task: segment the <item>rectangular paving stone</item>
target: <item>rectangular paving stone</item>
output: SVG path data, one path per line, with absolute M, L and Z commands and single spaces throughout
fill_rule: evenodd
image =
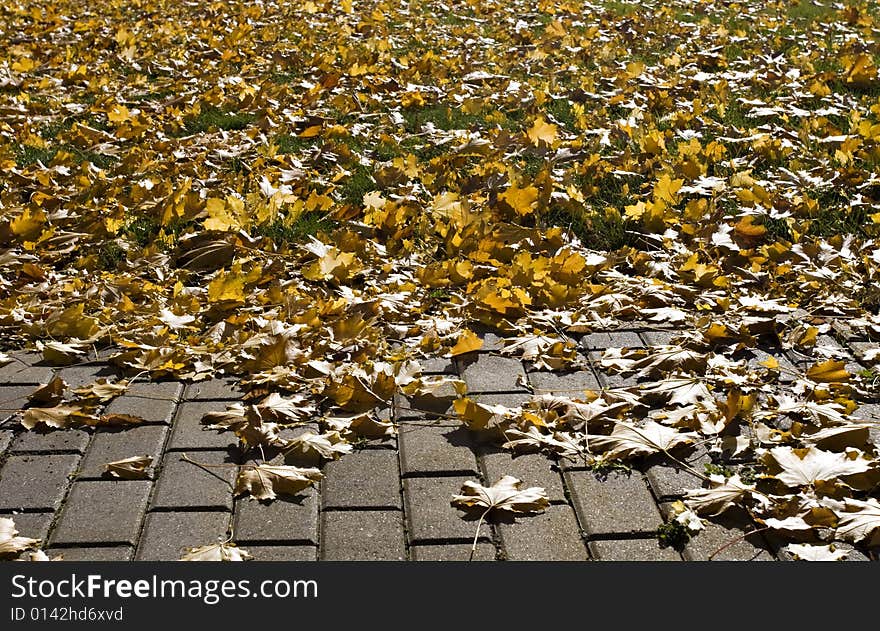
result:
M 680 335 L 679 331 L 673 330 L 644 330 L 639 332 L 640 337 L 643 339 L 646 346 L 664 346 L 674 344 L 673 340 Z
M 557 469 L 553 460 L 542 454 L 525 454 L 514 457 L 512 453 L 492 447 L 485 447 L 480 453 L 488 481 L 493 484 L 505 475 L 511 475 L 523 481 L 522 488 L 536 486 L 543 487 L 551 501 L 565 501 L 565 493 L 560 473 Z
M 682 561 L 681 555 L 671 548 L 660 548 L 657 538 L 642 539 L 594 540 L 588 544 L 593 558 L 600 561 L 637 562 L 671 561 Z
M 6 452 L 12 442 L 14 437 L 14 433 L 10 430 L 0 430 L 0 455 Z
M 27 406 L 30 402 L 28 396 L 39 386 L 33 385 L 0 385 L 0 420 L 8 418 L 13 415 L 16 411 L 21 410 Z
M 62 561 L 86 562 L 97 561 L 131 561 L 135 549 L 131 546 L 125 545 L 124 546 L 102 547 L 58 547 L 52 548 L 46 551 L 47 556 L 54 559 L 60 555 Z
M 329 462 L 324 466 L 321 492 L 324 508 L 341 508 L 364 507 L 401 509 L 400 476 L 396 450 L 371 449 L 355 451 L 334 462 Z
M 234 378 L 221 378 L 187 384 L 184 399 L 190 401 L 215 400 L 227 400 L 232 401 L 241 399 L 244 393 L 237 387 L 238 379 Z
M 54 516 L 54 512 L 38 512 L 32 513 L 1 514 L 0 517 L 13 519 L 19 536 L 39 539 L 45 542 L 51 526 Z
M 591 351 L 588 356 L 595 367 L 598 378 L 603 387 L 612 388 L 626 388 L 638 386 L 638 378 L 636 374 L 618 373 L 614 373 L 604 370 L 601 366 L 602 351 Z
M 322 511 L 322 528 L 320 553 L 322 560 L 351 561 L 401 561 L 406 559 L 405 541 L 402 512 L 395 510 L 391 511 Z
M 193 454 L 192 460 L 213 466 L 206 469 L 181 459 L 181 453 L 170 452 L 164 457 L 151 507 L 167 509 L 176 508 L 211 508 L 232 510 L 232 500 L 233 484 L 237 470 L 236 466 L 216 467 L 212 465 L 226 465 L 235 464 L 227 452 L 219 451 L 207 451 Z
M 169 427 L 162 425 L 146 425 L 126 429 L 97 431 L 81 464 L 79 471 L 79 478 L 97 478 L 106 477 L 105 467 L 107 463 L 136 456 L 149 456 L 154 460 L 148 470 L 150 478 L 159 461 L 167 432 Z
M 455 358 L 461 376 L 467 385 L 468 392 L 496 392 L 519 391 L 525 390 L 519 381 L 525 379 L 525 374 L 521 361 L 515 358 L 486 354 L 479 354 L 471 356 Z
M 198 402 L 184 402 L 178 407 L 173 424 L 172 434 L 167 447 L 169 450 L 222 449 L 238 445 L 238 439 L 233 432 L 212 430 L 201 424 L 201 420 L 206 413 L 213 412 L 225 412 L 226 406 L 223 402 L 211 401 L 200 401 Z
M 861 405 L 852 415 L 855 418 L 866 420 L 872 424 L 869 430 L 870 440 L 880 448 L 880 405 L 876 404 Z
M 184 390 L 184 384 L 176 381 L 136 381 L 130 384 L 124 394 L 128 396 L 140 397 L 159 400 L 179 401 L 182 397 Z
M 122 543 L 135 545 L 152 484 L 148 481 L 81 481 L 75 482 L 67 498 L 51 538 L 51 545 L 93 543 Z
M 460 493 L 462 485 L 465 481 L 472 480 L 476 481 L 475 477 L 454 476 L 450 477 L 410 478 L 404 479 L 405 502 L 410 542 L 448 540 L 460 540 L 466 542 L 473 540 L 477 520 L 469 521 L 462 518 L 463 512 L 450 505 L 453 495 Z M 486 523 L 481 528 L 481 538 L 490 539 L 491 530 Z
M 65 382 L 69 388 L 74 389 L 88 385 L 96 381 L 100 378 L 104 378 L 108 380 L 117 380 L 120 376 L 120 372 L 115 366 L 105 363 L 90 363 L 88 364 L 75 365 L 61 368 L 56 372 Z
M 10 455 L 0 472 L 0 510 L 32 509 L 55 510 L 60 504 L 67 490 L 69 479 L 76 469 L 80 456 L 72 455 L 54 454 L 50 455 Z
M 317 561 L 317 546 L 311 545 L 300 545 L 296 546 L 280 545 L 259 545 L 249 544 L 246 546 L 242 546 L 252 557 L 254 561 Z
M 228 535 L 231 514 L 225 512 L 156 512 L 147 514 L 136 555 L 137 561 L 171 561 L 178 560 L 192 548 L 218 543 L 226 539 Z
M 457 375 L 457 370 L 453 358 L 439 357 L 432 357 L 428 358 L 417 358 L 422 368 L 422 374 L 428 375 L 434 374 Z
M 105 409 L 105 414 L 124 414 L 139 417 L 148 422 L 170 423 L 174 414 L 177 405 L 175 401 L 123 395 L 112 400 Z
M 592 471 L 569 471 L 564 472 L 564 476 L 582 527 L 589 535 L 612 533 L 654 532 L 663 521 L 654 500 L 641 475 L 635 472 L 628 476 L 612 472 L 603 480 L 598 479 Z
M 444 545 L 432 544 L 413 545 L 410 549 L 412 561 L 468 561 L 471 555 L 472 546 L 468 544 L 448 544 Z M 473 558 L 474 561 L 496 561 L 496 550 L 493 544 L 486 542 L 478 542 Z
M 585 390 L 596 390 L 602 388 L 592 371 L 586 370 L 579 370 L 571 373 L 541 371 L 528 373 L 528 379 L 536 395 L 549 393 L 558 396 L 566 396 L 572 398 L 581 398 Z
M 405 396 L 397 392 L 393 398 L 395 416 L 398 420 L 403 419 L 421 419 L 454 414 L 453 406 L 457 396 L 452 386 L 450 385 L 443 388 L 438 394 L 439 396 L 430 395 L 420 396 Z
M 51 366 L 37 365 L 42 359 L 40 354 L 25 352 L 14 352 L 8 354 L 15 359 L 0 367 L 0 383 L 7 384 L 37 384 L 48 383 L 54 374 Z
M 687 489 L 696 489 L 702 486 L 703 480 L 679 465 L 662 456 L 657 456 L 647 460 L 645 464 L 645 474 L 656 497 L 663 499 L 668 498 L 676 498 L 682 496 Z M 705 475 L 705 464 L 711 463 L 711 459 L 705 447 L 699 446 L 690 454 L 680 454 L 680 459 L 697 472 Z
M 765 368 L 759 364 L 765 362 L 772 356 L 779 364 L 779 372 L 778 381 L 781 383 L 791 383 L 794 379 L 796 373 L 802 372 L 781 352 L 775 351 L 771 353 L 764 350 L 755 348 L 749 350 L 746 354 L 746 359 L 749 367 L 756 370 Z
M 488 405 L 503 405 L 509 407 L 518 407 L 532 399 L 531 393 L 525 392 L 514 393 L 492 394 L 493 393 L 469 395 L 476 402 Z
M 748 517 L 733 510 L 728 510 L 724 515 L 710 519 L 702 530 L 685 545 L 682 554 L 685 561 L 773 561 L 774 559 L 763 537 L 758 533 L 743 539 L 747 527 L 754 527 Z M 660 506 L 666 516 L 670 513 L 669 504 L 664 503 Z M 718 550 L 726 545 L 724 550 Z
M 614 332 L 596 332 L 590 333 L 582 337 L 580 341 L 581 348 L 585 350 L 603 350 L 607 348 L 635 348 L 645 346 L 637 333 L 633 331 L 616 331 Z
M 475 443 L 469 431 L 458 423 L 453 424 L 446 420 L 439 424 L 430 424 L 418 421 L 400 424 L 399 431 L 401 469 L 403 474 L 434 472 L 464 472 L 475 475 L 478 470 L 473 450 Z
M 11 453 L 44 452 L 67 452 L 71 451 L 83 453 L 87 447 L 91 434 L 85 430 L 75 429 L 37 429 L 28 431 L 20 432 L 13 443 Z
M 587 549 L 580 535 L 580 530 L 574 512 L 568 504 L 559 504 L 548 507 L 543 514 L 516 516 L 514 524 L 501 522 L 498 526 L 504 550 L 509 561 L 588 561 Z
M 271 502 L 260 502 L 248 497 L 241 497 L 236 500 L 234 530 L 237 541 L 249 543 L 270 541 L 291 543 L 318 544 L 318 493 L 314 490 L 305 490 L 302 495 L 297 497 L 281 496 Z

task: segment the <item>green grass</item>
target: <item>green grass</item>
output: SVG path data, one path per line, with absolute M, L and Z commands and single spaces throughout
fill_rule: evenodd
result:
M 321 139 L 317 136 L 309 138 L 303 138 L 299 136 L 288 134 L 283 134 L 275 137 L 275 143 L 278 147 L 278 154 L 297 154 L 308 148 L 315 146 Z
M 459 109 L 442 104 L 434 104 L 419 108 L 405 109 L 402 113 L 405 120 L 405 128 L 408 133 L 419 133 L 424 125 L 430 121 L 436 127 L 443 130 L 466 129 L 485 126 L 485 122 L 482 116 L 474 114 L 466 114 Z
M 545 218 L 546 224 L 558 226 L 571 230 L 582 242 L 584 246 L 592 249 L 614 251 L 624 246 L 631 245 L 635 242 L 635 236 L 630 232 L 636 227 L 633 223 L 624 219 L 620 216 L 609 215 L 600 211 L 590 212 L 580 208 L 567 208 L 555 207 L 550 209 Z
M 19 168 L 25 168 L 33 165 L 39 162 L 46 166 L 48 166 L 54 158 L 60 147 L 51 147 L 41 148 L 28 145 L 19 145 L 14 150 L 14 155 L 16 163 Z
M 376 189 L 376 183 L 369 171 L 366 167 L 359 165 L 354 169 L 351 175 L 341 181 L 338 185 L 337 189 L 341 196 L 343 202 L 357 207 L 361 205 L 365 194 Z
M 316 235 L 320 232 L 331 232 L 336 224 L 324 214 L 319 212 L 307 212 L 299 216 L 295 221 L 288 225 L 280 219 L 276 219 L 273 223 L 257 227 L 254 233 L 258 236 L 268 237 L 276 243 L 295 243 L 303 241 L 306 237 Z
M 574 111 L 570 102 L 566 99 L 553 99 L 547 104 L 546 109 L 547 113 L 555 119 L 559 123 L 573 132 L 575 129 L 575 118 Z
M 98 251 L 98 259 L 101 269 L 111 271 L 117 269 L 120 263 L 126 260 L 126 251 L 114 241 L 109 241 L 102 244 Z
M 210 107 L 202 110 L 198 115 L 187 120 L 184 125 L 184 130 L 186 134 L 204 133 L 216 128 L 222 130 L 241 130 L 246 128 L 256 119 L 255 115 L 244 112 L 238 112 Z
M 682 551 L 689 540 L 691 536 L 686 526 L 676 521 L 672 521 L 662 524 L 657 528 L 659 548 L 665 548 L 670 547 L 678 551 Z
M 812 0 L 799 0 L 798 3 L 788 8 L 786 12 L 789 19 L 801 22 L 811 23 L 817 19 L 833 15 L 837 12 L 829 3 L 829 6 L 818 6 L 814 4 Z

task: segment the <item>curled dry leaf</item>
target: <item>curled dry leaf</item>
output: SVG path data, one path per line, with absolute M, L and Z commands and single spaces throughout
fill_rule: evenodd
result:
M 123 379 L 116 382 L 111 382 L 104 378 L 100 378 L 94 382 L 83 387 L 75 389 L 74 393 L 84 399 L 95 400 L 102 403 L 105 403 L 122 394 L 126 391 L 129 383 L 128 380 Z
M 712 478 L 712 488 L 687 490 L 685 496 L 685 505 L 701 515 L 712 516 L 717 516 L 733 506 L 741 503 L 752 496 L 755 486 L 743 483 L 738 475 L 733 475 L 728 480 Z
M 764 459 L 766 463 L 782 470 L 772 476 L 789 487 L 796 487 L 834 480 L 865 473 L 874 466 L 873 461 L 862 457 L 858 454 L 835 453 L 812 447 L 804 449 L 796 449 L 788 447 L 777 447 L 770 450 Z
M 67 385 L 61 377 L 56 375 L 46 384 L 42 385 L 29 395 L 28 398 L 32 403 L 41 404 L 46 404 L 53 406 L 61 402 Z
M 667 452 L 677 447 L 689 444 L 695 441 L 700 435 L 692 432 L 681 432 L 652 421 L 648 421 L 641 425 L 637 425 L 624 421 L 616 423 L 610 435 L 590 435 L 589 442 L 591 449 L 605 451 L 605 458 L 629 458 L 663 452 Z
M 308 431 L 296 437 L 287 441 L 284 449 L 285 461 L 297 464 L 317 464 L 322 460 L 336 460 L 352 451 L 353 447 L 341 435 L 337 430 L 318 434 Z
M 249 560 L 253 558 L 247 550 L 237 547 L 235 543 L 229 542 L 224 542 L 191 548 L 179 561 L 225 561 L 236 562 Z
M 147 469 L 152 463 L 152 458 L 148 456 L 136 456 L 108 463 L 105 466 L 105 472 L 109 473 L 113 477 L 125 479 L 143 479 L 148 478 Z
M 14 520 L 10 518 L 0 517 L 0 559 L 8 559 L 13 558 L 26 549 L 39 545 L 41 540 L 18 536 L 18 532 L 15 526 Z
M 825 562 L 830 561 L 840 561 L 845 559 L 848 555 L 850 551 L 837 549 L 832 545 L 822 545 L 800 544 L 792 543 L 782 548 L 790 553 L 796 560 Z
M 532 487 L 521 490 L 522 481 L 512 476 L 506 475 L 490 487 L 483 486 L 476 482 L 470 481 L 463 483 L 460 494 L 452 497 L 451 505 L 464 510 L 476 508 L 486 511 L 491 510 L 505 511 L 515 513 L 530 513 L 544 511 L 549 505 L 549 499 L 544 489 L 540 487 Z
M 300 468 L 292 466 L 260 464 L 262 465 L 248 465 L 242 466 L 236 479 L 234 494 L 239 495 L 247 493 L 252 497 L 259 500 L 274 500 L 278 494 L 295 495 L 322 479 L 324 475 L 316 468 Z

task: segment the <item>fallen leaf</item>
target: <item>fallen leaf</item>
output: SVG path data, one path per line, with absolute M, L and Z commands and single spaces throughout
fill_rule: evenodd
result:
M 247 493 L 252 497 L 259 500 L 274 500 L 278 494 L 296 495 L 324 477 L 317 468 L 300 468 L 291 466 L 262 464 L 260 465 L 248 465 L 242 466 L 235 483 L 235 496 Z
M 112 476 L 117 478 L 137 480 L 138 479 L 145 479 L 149 476 L 146 470 L 152 463 L 152 458 L 148 456 L 137 456 L 111 462 L 105 465 L 105 471 Z

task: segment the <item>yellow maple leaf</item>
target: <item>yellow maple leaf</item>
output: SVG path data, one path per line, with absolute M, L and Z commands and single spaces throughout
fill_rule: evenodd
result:
M 212 303 L 231 301 L 243 303 L 245 301 L 244 288 L 245 278 L 238 273 L 221 271 L 208 285 L 208 300 Z
M 845 362 L 830 359 L 816 364 L 807 371 L 807 377 L 814 381 L 827 383 L 848 381 L 850 376 L 849 372 L 845 369 Z
M 534 207 L 537 200 L 539 191 L 536 187 L 530 185 L 520 189 L 517 185 L 513 185 L 500 195 L 500 199 L 507 203 L 519 216 L 524 216 L 534 212 Z
M 537 146 L 542 142 L 551 145 L 557 140 L 557 125 L 549 124 L 543 117 L 539 117 L 527 132 L 527 135 L 533 144 Z
M 235 216 L 229 212 L 226 201 L 218 198 L 211 198 L 206 201 L 205 210 L 210 217 L 204 223 L 204 227 L 209 230 L 226 231 L 236 231 L 242 227 Z
M 473 332 L 468 329 L 464 329 L 459 336 L 457 341 L 450 351 L 452 357 L 478 350 L 483 346 L 483 340 Z

